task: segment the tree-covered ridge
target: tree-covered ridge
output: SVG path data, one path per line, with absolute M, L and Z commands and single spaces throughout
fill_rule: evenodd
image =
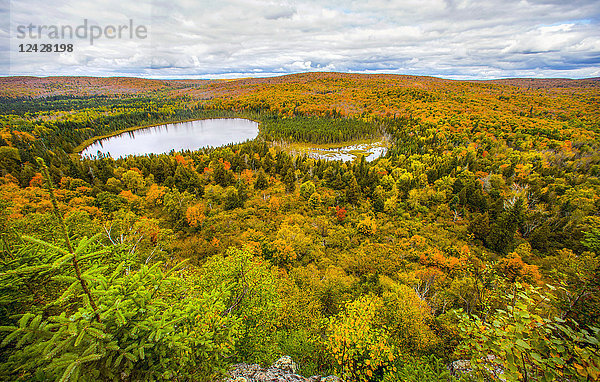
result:
M 335 373 L 349 381 L 439 380 L 452 360 L 471 359 L 475 378 L 500 370 L 507 380 L 598 380 L 599 307 L 598 278 L 600 246 L 600 160 L 593 87 L 580 87 L 569 93 L 412 77 L 309 74 L 270 79 L 233 81 L 208 86 L 223 93 L 210 99 L 201 88 L 176 97 L 13 99 L 3 115 L 0 160 L 1 309 L 3 378 L 30 380 L 117 380 L 122 379 L 211 380 L 236 361 L 270 363 L 286 354 L 299 361 L 305 375 Z M 78 159 L 72 149 L 88 138 L 135 126 L 174 119 L 244 116 L 262 122 L 260 138 L 250 143 L 188 152 L 114 159 Z M 269 139 L 326 141 L 372 133 L 385 134 L 392 145 L 387 156 L 376 161 L 331 162 L 286 154 L 270 144 Z M 371 111 L 345 115 L 334 99 L 341 91 L 355 94 L 348 102 L 358 110 L 376 98 L 400 108 L 414 107 L 414 114 L 385 115 L 375 104 Z M 307 87 L 320 86 L 318 98 L 304 104 Z M 279 110 L 280 90 L 297 111 Z M 36 156 L 43 157 L 54 185 L 52 189 Z M 457 113 L 458 98 L 477 106 Z M 531 114 L 516 113 L 529 102 L 537 104 Z M 76 251 L 81 278 L 72 264 Z M 69 240 L 59 231 L 63 220 Z M 441 118 L 425 118 L 431 112 Z
M 106 78 L 92 77 L 35 77 L 14 76 L 0 78 L 1 87 L 0 97 L 26 97 L 33 98 L 63 96 L 79 97 L 108 95 L 112 97 L 139 95 L 183 88 L 202 86 L 212 82 L 203 80 L 157 80 L 128 77 L 110 77 Z

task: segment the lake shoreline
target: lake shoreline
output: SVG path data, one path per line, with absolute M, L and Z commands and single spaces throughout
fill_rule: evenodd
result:
M 205 118 L 193 118 L 182 120 L 149 124 L 147 125 L 136 126 L 124 129 L 121 129 L 111 133 L 100 136 L 96 136 L 88 139 L 75 147 L 72 154 L 80 158 L 83 158 L 82 154 L 88 147 L 101 140 L 111 138 L 125 133 L 139 130 L 149 128 L 172 124 L 186 123 L 198 121 L 217 119 L 243 119 L 254 122 L 258 124 L 258 132 L 257 137 L 260 137 L 260 130 L 261 122 L 250 118 L 240 117 L 207 117 Z

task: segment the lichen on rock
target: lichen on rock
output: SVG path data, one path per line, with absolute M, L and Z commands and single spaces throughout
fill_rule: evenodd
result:
M 266 369 L 261 368 L 259 364 L 249 364 L 241 363 L 233 366 L 229 373 L 230 377 L 223 382 L 344 382 L 339 377 L 331 375 L 324 377 L 318 375 L 309 377 L 304 377 L 298 374 L 299 366 L 288 356 L 283 356 Z

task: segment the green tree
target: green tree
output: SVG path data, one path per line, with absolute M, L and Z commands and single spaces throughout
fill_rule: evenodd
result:
M 200 197 L 203 195 L 204 191 L 203 183 L 200 174 L 192 168 L 188 166 L 179 165 L 173 177 L 173 186 L 177 188 L 180 192 L 187 191 L 193 195 Z
M 480 240 L 485 243 L 486 239 L 487 239 L 490 232 L 489 218 L 487 212 L 481 214 L 477 213 L 472 216 L 468 227 L 469 231 L 473 234 L 476 239 Z
M 583 245 L 593 252 L 597 255 L 600 255 L 600 228 L 593 228 L 588 232 L 584 232 L 584 236 Z
M 228 188 L 225 195 L 224 204 L 224 209 L 226 210 L 230 210 L 241 207 L 242 206 L 242 202 L 239 197 L 237 189 L 233 187 L 228 187 Z
M 254 184 L 254 188 L 257 189 L 263 190 L 267 188 L 268 188 L 268 181 L 267 177 L 263 168 L 261 168 L 258 173 L 257 177 Z
M 133 170 L 127 170 L 122 176 L 122 180 L 125 186 L 134 193 L 138 193 L 145 185 L 145 181 L 142 175 L 139 171 Z
M 514 203 L 507 205 L 494 224 L 490 228 L 490 232 L 486 241 L 491 248 L 500 253 L 509 253 L 512 249 L 514 240 L 514 236 L 523 219 L 523 214 L 524 208 L 522 199 L 517 199 Z
M 347 188 L 346 189 L 346 197 L 349 203 L 354 204 L 355 204 L 359 201 L 360 197 L 361 191 L 355 176 L 352 176 L 352 177 Z
M 300 187 L 300 194 L 305 200 L 309 200 L 309 199 L 315 192 L 316 188 L 313 182 L 311 181 L 305 181 Z
M 0 177 L 10 173 L 16 173 L 19 168 L 21 162 L 21 158 L 18 149 L 13 147 L 4 146 L 0 146 Z
M 234 176 L 232 170 L 226 169 L 225 165 L 222 160 L 215 162 L 214 169 L 214 181 L 223 187 L 226 187 L 230 185 L 234 182 Z
M 283 179 L 283 183 L 285 184 L 286 190 L 289 194 L 295 190 L 296 186 L 296 179 L 294 171 L 293 171 L 291 167 L 287 172 L 287 173 Z
M 228 308 L 222 312 L 223 316 L 241 321 L 238 338 L 235 344 L 235 360 L 239 361 L 250 362 L 271 363 L 278 354 L 278 348 L 275 339 L 277 331 L 277 313 L 279 306 L 276 281 L 268 263 L 261 259 L 254 257 L 246 250 L 238 250 L 232 249 L 223 254 L 219 254 L 210 258 L 199 272 L 195 281 L 195 288 L 200 292 L 218 291 L 223 289 L 232 291 L 226 294 L 226 304 Z

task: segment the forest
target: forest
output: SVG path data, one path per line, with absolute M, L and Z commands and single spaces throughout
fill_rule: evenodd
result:
M 347 382 L 402 381 L 599 381 L 600 369 L 600 80 L 540 80 L 454 81 L 428 77 L 326 73 L 309 73 L 277 77 L 223 81 L 189 81 L 78 77 L 0 77 L 0 380 L 34 381 L 223 381 L 230 366 L 240 362 L 268 365 L 285 354 L 299 363 L 302 376 L 335 374 Z M 220 147 L 122 158 L 82 158 L 77 154 L 95 139 L 142 126 L 186 120 L 237 117 L 260 122 L 260 132 L 255 140 Z M 287 153 L 274 142 L 337 143 L 382 136 L 391 144 L 385 156 L 376 160 L 331 161 Z M 471 372 L 452 376 L 447 366 L 460 359 L 468 364 Z

